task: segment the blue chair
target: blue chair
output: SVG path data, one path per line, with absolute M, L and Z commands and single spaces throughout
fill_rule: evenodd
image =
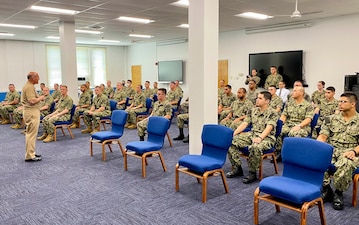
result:
M 153 97 L 153 102 L 156 102 L 158 99 L 157 94 L 154 94 Z
M 164 139 L 169 128 L 170 124 L 169 120 L 163 117 L 155 116 L 150 116 L 147 127 L 148 139 L 147 141 L 137 141 L 131 142 L 126 145 L 126 151 L 124 157 L 124 167 L 127 172 L 127 156 L 131 156 L 142 159 L 142 177 L 145 178 L 146 176 L 146 166 L 147 162 L 146 158 L 155 155 L 159 155 L 160 160 L 162 164 L 163 170 L 166 171 L 166 167 L 162 155 L 161 150 L 164 144 Z
M 196 177 L 198 182 L 202 179 L 202 202 L 206 202 L 207 188 L 207 179 L 215 174 L 220 173 L 222 178 L 222 180 L 226 193 L 228 193 L 228 187 L 223 169 L 222 168 L 226 160 L 227 153 L 230 146 L 232 142 L 233 132 L 230 128 L 224 126 L 212 124 L 208 124 L 203 126 L 202 135 L 202 151 L 201 155 L 188 154 L 181 157 L 178 162 L 175 169 L 175 185 L 176 191 L 179 191 L 179 171 L 189 175 Z
M 111 116 L 113 111 L 116 110 L 117 102 L 114 100 L 109 100 L 111 113 L 109 116 L 103 117 L 100 118 L 100 125 L 102 124 L 105 131 L 106 129 L 105 123 L 106 125 L 106 123 L 111 124 Z
M 261 161 L 259 169 L 259 174 L 258 178 L 260 181 L 263 177 L 263 168 L 262 164 L 264 159 L 271 157 L 272 158 L 275 172 L 275 174 L 278 174 L 278 168 L 275 151 L 276 147 L 276 143 L 272 148 L 269 149 L 264 151 L 261 157 Z M 278 138 L 281 132 L 283 124 L 283 121 L 278 119 L 276 127 L 275 138 Z M 246 147 L 241 149 L 240 148 L 241 153 L 241 157 L 243 157 L 247 159 L 249 156 L 249 151 L 248 147 Z
M 280 212 L 280 206 L 296 211 L 301 213 L 301 225 L 306 224 L 307 212 L 310 207 L 318 205 L 321 222 L 321 224 L 325 224 L 324 205 L 321 196 L 321 190 L 324 174 L 331 162 L 333 150 L 332 146 L 326 143 L 307 138 L 288 137 L 284 139 L 282 151 L 282 158 L 284 167 L 282 176 L 273 176 L 265 178 L 260 182 L 254 193 L 254 224 L 259 224 L 259 200 L 261 200 L 274 204 L 278 213 Z M 259 193 L 266 193 L 261 195 Z
M 310 127 L 311 129 L 309 134 L 308 137 L 311 138 L 314 130 L 316 126 L 320 115 L 319 113 L 315 113 L 312 120 L 311 119 Z
M 124 129 L 124 126 L 126 122 L 128 113 L 126 111 L 122 110 L 114 110 L 112 113 L 111 117 L 112 125 L 111 131 L 103 131 L 97 132 L 91 135 L 90 142 L 90 156 L 93 156 L 93 143 L 101 144 L 102 146 L 102 160 L 106 162 L 106 158 L 105 145 L 108 145 L 111 153 L 112 151 L 111 144 L 116 143 L 118 144 L 122 153 L 123 156 L 124 154 L 124 150 L 120 141 L 121 136 L 122 137 Z
M 54 141 L 58 140 L 57 139 L 57 134 L 56 130 L 59 128 L 61 128 L 62 133 L 65 137 L 66 136 L 64 132 L 64 128 L 67 128 L 70 135 L 72 139 L 74 138 L 73 134 L 70 128 L 70 126 L 72 123 L 73 122 L 72 119 L 75 112 L 76 106 L 77 105 L 73 104 L 70 114 L 70 119 L 67 121 L 58 121 L 54 123 L 55 127 L 54 134 Z
M 141 120 L 148 117 L 150 114 L 150 112 L 152 104 L 152 99 L 148 98 L 146 98 L 146 111 L 144 112 L 136 113 L 136 124 Z
M 173 108 L 173 115 L 176 116 L 179 114 L 180 110 L 180 106 L 182 98 L 183 97 L 180 97 L 177 103 L 177 104 L 176 108 Z

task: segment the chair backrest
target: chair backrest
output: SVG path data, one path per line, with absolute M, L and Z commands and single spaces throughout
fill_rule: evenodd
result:
M 157 95 L 155 93 L 153 96 L 153 102 L 156 102 L 158 99 Z
M 152 99 L 150 98 L 146 98 L 146 112 L 149 113 L 152 105 Z
M 110 110 L 112 111 L 116 110 L 117 102 L 118 101 L 113 100 L 109 100 L 110 102 Z
M 311 130 L 309 135 L 311 138 L 312 134 L 312 133 L 315 128 L 315 126 L 316 126 L 320 115 L 319 113 L 315 113 L 312 119 L 310 124 Z
M 283 124 L 283 121 L 279 119 L 278 119 L 276 127 L 276 131 L 275 136 L 277 139 L 281 133 Z
M 164 142 L 164 139 L 168 130 L 170 126 L 170 120 L 167 119 L 163 117 L 157 116 L 150 116 L 149 119 L 147 127 L 148 137 L 148 141 L 154 143 L 158 144 L 162 146 L 163 146 Z
M 282 151 L 282 158 L 284 167 L 283 170 L 283 176 L 288 177 L 295 179 L 304 181 L 320 187 L 323 181 L 324 173 L 328 168 L 331 163 L 332 156 L 333 152 L 333 147 L 327 143 L 308 138 L 292 137 L 288 137 L 284 139 Z
M 76 109 L 76 105 L 74 103 L 71 109 L 70 115 L 70 119 L 69 122 L 72 123 L 72 120 Z
M 126 123 L 128 114 L 125 110 L 114 110 L 112 113 L 111 117 L 112 125 L 112 132 L 120 133 L 122 134 L 124 130 L 124 127 Z
M 222 165 L 225 163 L 228 150 L 232 143 L 233 134 L 233 130 L 227 127 L 215 124 L 207 124 L 203 126 L 202 135 L 201 137 L 203 146 L 202 147 L 202 155 L 204 155 L 210 157 L 215 158 L 223 162 Z
M 49 111 L 50 113 L 54 112 L 55 108 L 56 102 L 52 102 L 52 105 L 51 103 Z

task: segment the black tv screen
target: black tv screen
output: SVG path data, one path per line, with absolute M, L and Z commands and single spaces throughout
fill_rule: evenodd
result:
M 177 81 L 183 82 L 183 61 L 181 60 L 173 60 L 169 61 L 159 61 L 158 64 L 158 82 L 163 83 L 170 83 L 168 82 L 179 80 Z
M 303 50 L 298 50 L 296 51 L 271 52 L 265 53 L 259 53 L 249 54 L 249 74 L 251 74 L 252 69 L 257 69 L 258 75 L 262 79 L 258 87 L 264 87 L 264 85 L 266 78 L 270 73 L 270 66 L 277 66 L 278 73 L 282 75 L 287 87 L 291 88 L 296 80 L 300 80 L 305 82 L 303 78 Z

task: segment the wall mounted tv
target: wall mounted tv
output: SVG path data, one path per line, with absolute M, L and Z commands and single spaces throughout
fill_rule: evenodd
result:
M 170 61 L 159 61 L 157 65 L 158 67 L 158 82 L 161 83 L 170 83 L 168 82 L 179 80 L 177 81 L 183 82 L 183 61 L 181 60 L 172 60 Z
M 249 75 L 252 69 L 257 69 L 259 75 L 261 79 L 260 85 L 258 86 L 263 87 L 265 82 L 266 77 L 270 74 L 270 66 L 276 66 L 278 70 L 278 73 L 282 75 L 287 87 L 291 88 L 296 80 L 300 80 L 305 82 L 303 78 L 303 50 L 298 50 L 294 51 L 273 52 L 263 53 L 259 53 L 249 54 Z

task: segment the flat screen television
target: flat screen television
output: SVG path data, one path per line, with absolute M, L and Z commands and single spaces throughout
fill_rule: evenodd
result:
M 278 73 L 282 75 L 287 87 L 291 88 L 296 80 L 300 80 L 304 82 L 304 85 L 306 85 L 303 75 L 303 50 L 298 50 L 294 51 L 273 52 L 261 53 L 257 53 L 249 54 L 249 75 L 252 69 L 257 69 L 258 75 L 261 79 L 259 87 L 264 87 L 265 80 L 270 73 L 270 66 L 276 66 L 278 70 Z
M 183 82 L 183 60 L 173 60 L 169 61 L 159 61 L 157 65 L 158 67 L 158 82 L 161 83 L 170 83 L 168 82 L 179 80 L 177 81 Z

